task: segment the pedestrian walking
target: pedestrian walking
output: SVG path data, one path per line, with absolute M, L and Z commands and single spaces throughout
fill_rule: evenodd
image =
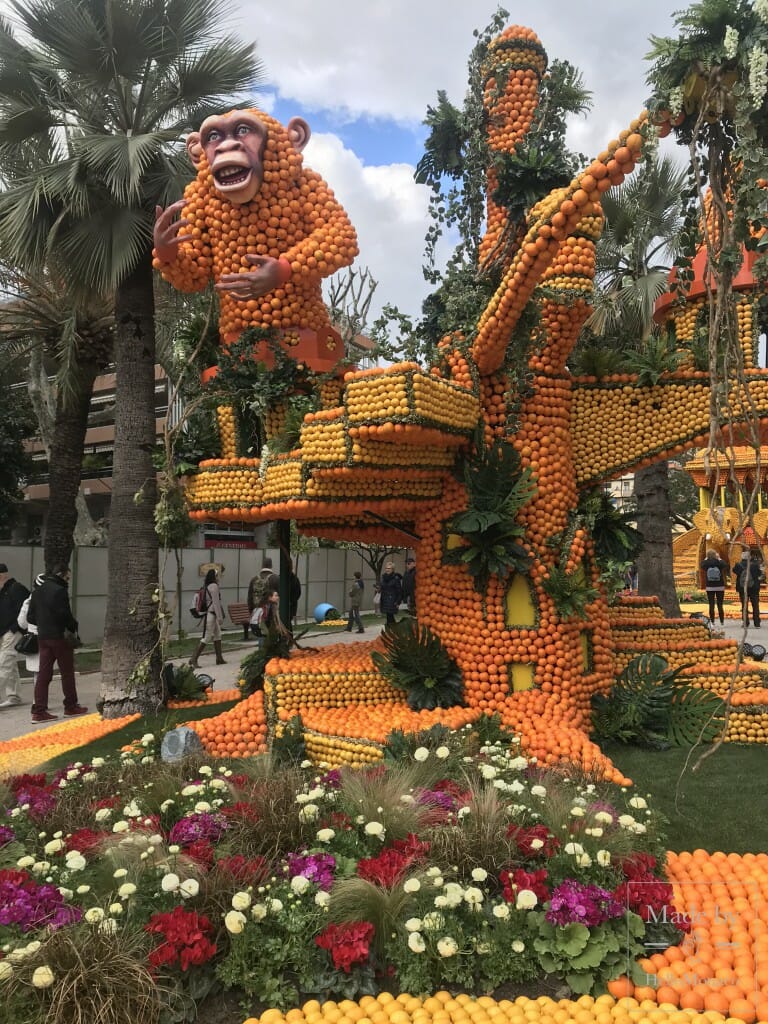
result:
M 364 590 L 364 585 L 361 572 L 355 571 L 353 575 L 353 582 L 348 592 L 349 606 L 349 611 L 348 624 L 345 631 L 351 631 L 356 624 L 358 633 L 365 632 L 362 622 L 360 613 Z
M 381 611 L 386 616 L 385 628 L 396 623 L 395 614 L 402 601 L 402 576 L 394 570 L 394 564 L 390 562 L 385 565 L 385 569 L 380 579 Z
M 224 618 L 218 581 L 218 574 L 216 569 L 212 568 L 207 571 L 204 581 L 205 609 L 201 637 L 197 647 L 189 663 L 193 668 L 199 668 L 198 659 L 204 652 L 207 643 L 212 641 L 216 656 L 216 664 L 226 664 L 222 651 L 222 626 Z
M 414 556 L 409 556 L 406 561 L 406 568 L 402 580 L 402 596 L 407 605 L 408 610 L 411 614 L 415 614 L 416 608 L 416 560 Z
M 68 591 L 70 571 L 68 566 L 63 565 L 44 575 L 40 584 L 34 587 L 27 613 L 28 623 L 37 627 L 39 650 L 39 669 L 35 683 L 32 710 L 32 722 L 45 722 L 55 720 L 58 716 L 50 713 L 48 706 L 49 690 L 54 664 L 58 664 L 64 699 L 64 716 L 71 717 L 86 714 L 89 709 L 79 704 L 76 686 L 74 664 L 74 646 L 79 643 L 78 624 L 72 613 Z
M 294 570 L 293 562 L 288 563 L 290 568 L 289 587 L 289 608 L 290 614 L 288 626 L 290 630 L 294 630 L 296 626 L 296 620 L 298 612 L 298 606 L 302 591 L 301 583 L 298 576 Z
M 265 557 L 260 572 L 250 580 L 247 595 L 247 603 L 252 623 L 254 614 L 264 603 L 270 593 L 274 590 L 279 589 L 279 578 L 273 570 L 272 561 L 269 557 Z M 252 631 L 254 636 L 258 639 L 259 633 Z
M 37 626 L 29 621 L 28 616 L 29 606 L 31 602 L 31 593 L 24 602 L 19 613 L 18 620 L 18 625 L 23 632 L 27 632 L 33 635 L 37 638 L 38 634 Z M 39 646 L 39 638 L 34 653 L 25 654 L 25 667 L 27 671 L 31 673 L 33 685 L 36 683 L 40 665 Z M 35 580 L 34 587 L 41 587 L 45 578 L 44 574 L 39 574 Z
M 709 616 L 711 623 L 715 622 L 715 604 L 717 604 L 720 625 L 724 624 L 724 618 L 723 599 L 727 577 L 729 571 L 727 563 L 720 557 L 714 548 L 709 548 L 701 565 L 709 607 Z
M 20 678 L 18 668 L 18 655 L 15 648 L 19 633 L 18 618 L 22 605 L 29 595 L 29 590 L 11 576 L 6 563 L 0 563 L 0 708 L 16 706 L 22 703 L 20 692 Z
M 742 614 L 742 621 L 746 628 L 749 624 L 750 610 L 751 605 L 753 623 L 755 627 L 760 627 L 759 591 L 763 576 L 763 570 L 762 563 L 757 553 L 744 550 L 740 561 L 732 568 L 736 579 L 736 588 L 741 598 Z

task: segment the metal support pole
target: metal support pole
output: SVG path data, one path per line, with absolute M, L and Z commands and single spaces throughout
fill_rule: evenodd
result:
M 290 620 L 290 582 L 291 570 L 290 547 L 290 520 L 277 520 L 277 535 L 280 552 L 279 561 L 279 590 L 280 596 L 279 607 L 281 620 L 287 625 Z

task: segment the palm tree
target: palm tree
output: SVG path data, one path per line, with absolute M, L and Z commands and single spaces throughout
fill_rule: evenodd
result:
M 116 391 L 114 471 L 109 546 L 109 587 L 102 663 L 104 715 L 113 716 L 156 706 L 161 700 L 157 615 L 158 545 L 153 523 L 156 487 L 152 455 L 156 444 L 154 288 L 151 260 L 154 208 L 177 198 L 190 172 L 180 141 L 182 133 L 198 125 L 208 113 L 233 105 L 232 94 L 252 87 L 260 69 L 251 44 L 242 44 L 220 30 L 231 8 L 218 0 L 11 0 L 23 32 L 17 35 L 8 21 L 0 21 L 0 167 L 10 185 L 0 196 L 0 244 L 20 267 L 39 269 L 51 259 L 66 269 L 70 285 L 83 293 L 114 294 Z M 21 164 L 32 157 L 32 170 L 25 175 Z
M 600 338 L 600 342 L 622 353 L 627 367 L 647 376 L 674 369 L 679 357 L 654 330 L 653 313 L 656 301 L 668 288 L 668 272 L 679 250 L 682 225 L 682 197 L 687 185 L 687 171 L 666 157 L 649 161 L 637 175 L 603 196 L 602 205 L 607 223 L 597 249 L 595 310 L 584 327 Z M 672 509 L 667 461 L 661 461 L 635 472 L 635 495 L 637 506 L 637 527 L 645 542 L 637 560 L 640 594 L 657 596 L 667 616 L 679 616 L 680 612 L 674 581 L 672 557 Z
M 73 300 L 62 280 L 48 273 L 25 276 L 9 269 L 3 275 L 6 288 L 16 297 L 0 307 L 0 324 L 6 353 L 20 352 L 27 358 L 27 385 L 41 440 L 48 459 L 49 492 L 55 498 L 49 502 L 44 543 L 45 565 L 49 569 L 69 561 L 75 543 L 103 543 L 103 532 L 93 523 L 80 487 L 83 452 L 94 382 L 111 358 L 114 327 L 113 315 L 109 303 L 96 295 L 88 300 Z M 52 362 L 57 365 L 56 386 L 50 385 L 48 369 Z

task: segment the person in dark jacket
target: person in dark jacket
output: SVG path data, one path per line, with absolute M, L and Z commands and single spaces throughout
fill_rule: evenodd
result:
M 720 625 L 724 624 L 723 597 L 727 578 L 729 574 L 729 568 L 727 563 L 721 559 L 714 548 L 709 548 L 701 565 L 702 572 L 709 605 L 709 616 L 711 623 L 715 622 L 715 601 L 717 605 Z
M 749 626 L 749 606 L 751 605 L 754 627 L 760 627 L 759 595 L 763 572 L 762 562 L 757 554 L 745 550 L 739 563 L 734 566 L 733 570 L 736 581 L 736 588 L 741 598 L 742 608 L 742 620 L 745 626 Z
M 3 696 L 0 700 L 0 708 L 7 708 L 21 704 L 20 683 L 15 645 L 19 637 L 18 616 L 22 606 L 29 595 L 28 589 L 11 576 L 5 563 L 0 563 L 0 692 Z
M 415 557 L 409 556 L 406 561 L 406 568 L 402 578 L 402 592 L 403 600 L 407 603 L 408 609 L 411 614 L 415 614 L 416 606 L 415 602 L 416 572 L 416 562 Z
M 385 627 L 396 623 L 395 614 L 402 601 L 402 578 L 400 574 L 395 572 L 394 563 L 387 563 L 380 579 L 380 605 L 381 611 L 386 617 Z
M 298 606 L 302 591 L 301 583 L 294 569 L 292 561 L 290 565 L 289 590 L 289 606 L 290 616 L 288 628 L 292 630 L 296 628 L 296 619 L 298 611 Z
M 33 589 L 27 616 L 29 622 L 37 626 L 40 658 L 40 666 L 34 689 L 34 699 L 32 707 L 32 722 L 50 722 L 59 716 L 50 713 L 48 707 L 48 696 L 54 663 L 59 664 L 64 700 L 64 716 L 71 717 L 87 713 L 88 709 L 79 704 L 75 680 L 74 661 L 74 650 L 70 634 L 77 634 L 78 624 L 71 611 L 68 590 L 70 571 L 67 566 L 61 566 L 45 576 L 40 586 Z

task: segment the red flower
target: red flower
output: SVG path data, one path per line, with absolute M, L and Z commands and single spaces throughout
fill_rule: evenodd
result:
M 105 839 L 107 834 L 100 832 L 96 832 L 87 828 L 83 828 L 74 832 L 64 840 L 65 847 L 65 851 L 76 850 L 85 856 L 97 850 Z
M 216 867 L 219 871 L 230 875 L 240 882 L 257 885 L 264 881 L 270 873 L 270 866 L 266 859 L 260 856 L 250 859 L 238 854 L 233 856 L 220 858 L 216 863 Z
M 522 856 L 533 857 L 542 855 L 550 858 L 560 846 L 560 842 L 549 830 L 546 825 L 541 824 L 527 827 L 511 824 L 507 830 L 507 837 L 513 840 Z M 534 840 L 540 841 L 543 845 L 536 848 L 532 845 Z
M 517 868 L 511 873 L 505 869 L 500 872 L 500 880 L 502 884 L 504 898 L 509 902 L 515 902 L 518 891 L 525 889 L 533 891 L 541 903 L 547 900 L 550 894 L 546 884 L 548 874 L 546 869 L 541 869 L 531 872 L 526 871 L 521 868 Z
M 148 959 L 152 973 L 156 973 L 161 967 L 168 965 L 178 965 L 182 971 L 188 970 L 190 966 L 204 964 L 215 956 L 218 947 L 207 937 L 214 931 L 211 923 L 207 917 L 177 906 L 170 913 L 155 913 L 143 930 L 163 937 L 163 941 L 149 954 Z
M 254 806 L 246 801 L 238 801 L 238 802 L 222 808 L 221 813 L 228 818 L 239 818 L 256 823 L 260 820 L 259 816 Z
M 410 863 L 410 857 L 392 848 L 387 848 L 375 857 L 363 858 L 358 861 L 356 872 L 359 877 L 386 888 L 392 888 L 406 872 Z
M 359 923 L 329 924 L 315 939 L 316 944 L 321 948 L 330 952 L 335 968 L 349 973 L 353 964 L 366 962 L 369 956 L 370 942 L 374 933 L 374 926 L 368 922 L 357 922 Z

